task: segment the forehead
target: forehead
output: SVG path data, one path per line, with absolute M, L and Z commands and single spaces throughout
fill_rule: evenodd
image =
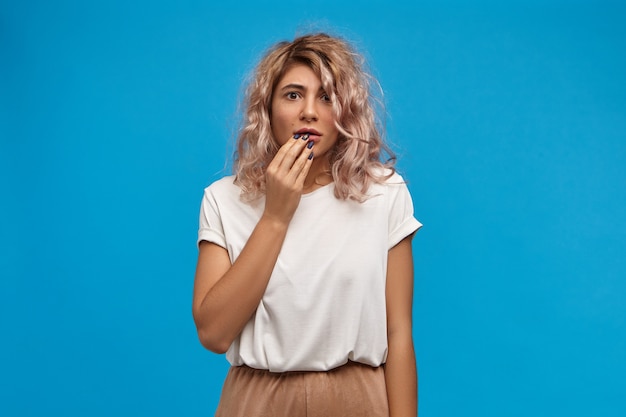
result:
M 297 84 L 302 86 L 312 88 L 310 87 L 318 88 L 321 84 L 321 79 L 308 65 L 297 63 L 289 66 L 279 80 L 278 85 L 279 88 L 289 84 Z

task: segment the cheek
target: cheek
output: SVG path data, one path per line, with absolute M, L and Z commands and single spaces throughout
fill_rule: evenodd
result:
M 285 114 L 283 109 L 280 109 L 280 106 L 276 106 L 272 108 L 272 114 L 270 118 L 270 125 L 273 136 L 277 143 L 282 146 L 286 142 L 290 135 L 291 130 L 290 125 L 289 118 Z
M 280 121 L 283 117 L 283 112 L 281 108 L 281 106 L 272 104 L 270 108 L 271 112 L 270 122 L 273 124 L 280 123 Z
M 331 108 L 326 108 L 322 113 L 322 117 L 325 123 L 329 124 L 334 126 L 335 115 L 333 109 Z
M 277 112 L 273 112 L 272 116 L 270 120 L 272 131 L 278 134 L 284 130 L 286 124 L 286 120 L 283 114 L 279 111 Z
M 335 117 L 333 113 L 329 111 L 329 114 L 324 119 L 324 124 L 327 126 L 326 129 L 328 132 L 332 132 L 335 135 L 339 134 L 337 133 L 339 132 L 335 123 Z

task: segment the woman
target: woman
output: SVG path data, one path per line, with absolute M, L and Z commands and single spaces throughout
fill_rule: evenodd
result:
M 232 366 L 225 382 L 216 416 L 415 416 L 417 412 L 417 381 L 411 322 L 413 273 L 411 239 L 421 224 L 414 218 L 411 198 L 401 177 L 393 170 L 393 162 L 381 163 L 384 145 L 374 112 L 368 76 L 362 69 L 361 59 L 343 39 L 315 33 L 275 45 L 260 62 L 245 96 L 246 113 L 238 140 L 234 175 L 220 179 L 205 190 L 200 216 L 199 249 L 193 300 L 193 314 L 201 344 L 213 352 L 225 353 Z

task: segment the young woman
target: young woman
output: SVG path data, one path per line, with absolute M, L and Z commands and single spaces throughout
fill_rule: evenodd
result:
M 382 162 L 382 151 L 390 153 L 383 142 L 370 89 L 370 76 L 363 70 L 362 59 L 344 40 L 324 34 L 313 34 L 275 45 L 260 62 L 245 95 L 246 112 L 238 140 L 234 175 L 220 179 L 206 188 L 200 212 L 199 255 L 194 286 L 193 313 L 200 341 L 209 351 L 225 353 L 232 366 L 225 381 L 216 416 L 238 417 L 277 416 L 417 416 L 417 380 L 411 321 L 413 277 L 411 238 L 421 224 L 414 218 L 411 198 L 405 183 L 393 168 L 393 160 Z

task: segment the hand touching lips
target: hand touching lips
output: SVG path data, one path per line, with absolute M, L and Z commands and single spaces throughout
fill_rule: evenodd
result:
M 311 128 L 303 128 L 295 132 L 295 134 L 300 136 L 305 135 L 307 135 L 307 139 L 314 142 L 318 142 L 323 134 L 316 130 Z

